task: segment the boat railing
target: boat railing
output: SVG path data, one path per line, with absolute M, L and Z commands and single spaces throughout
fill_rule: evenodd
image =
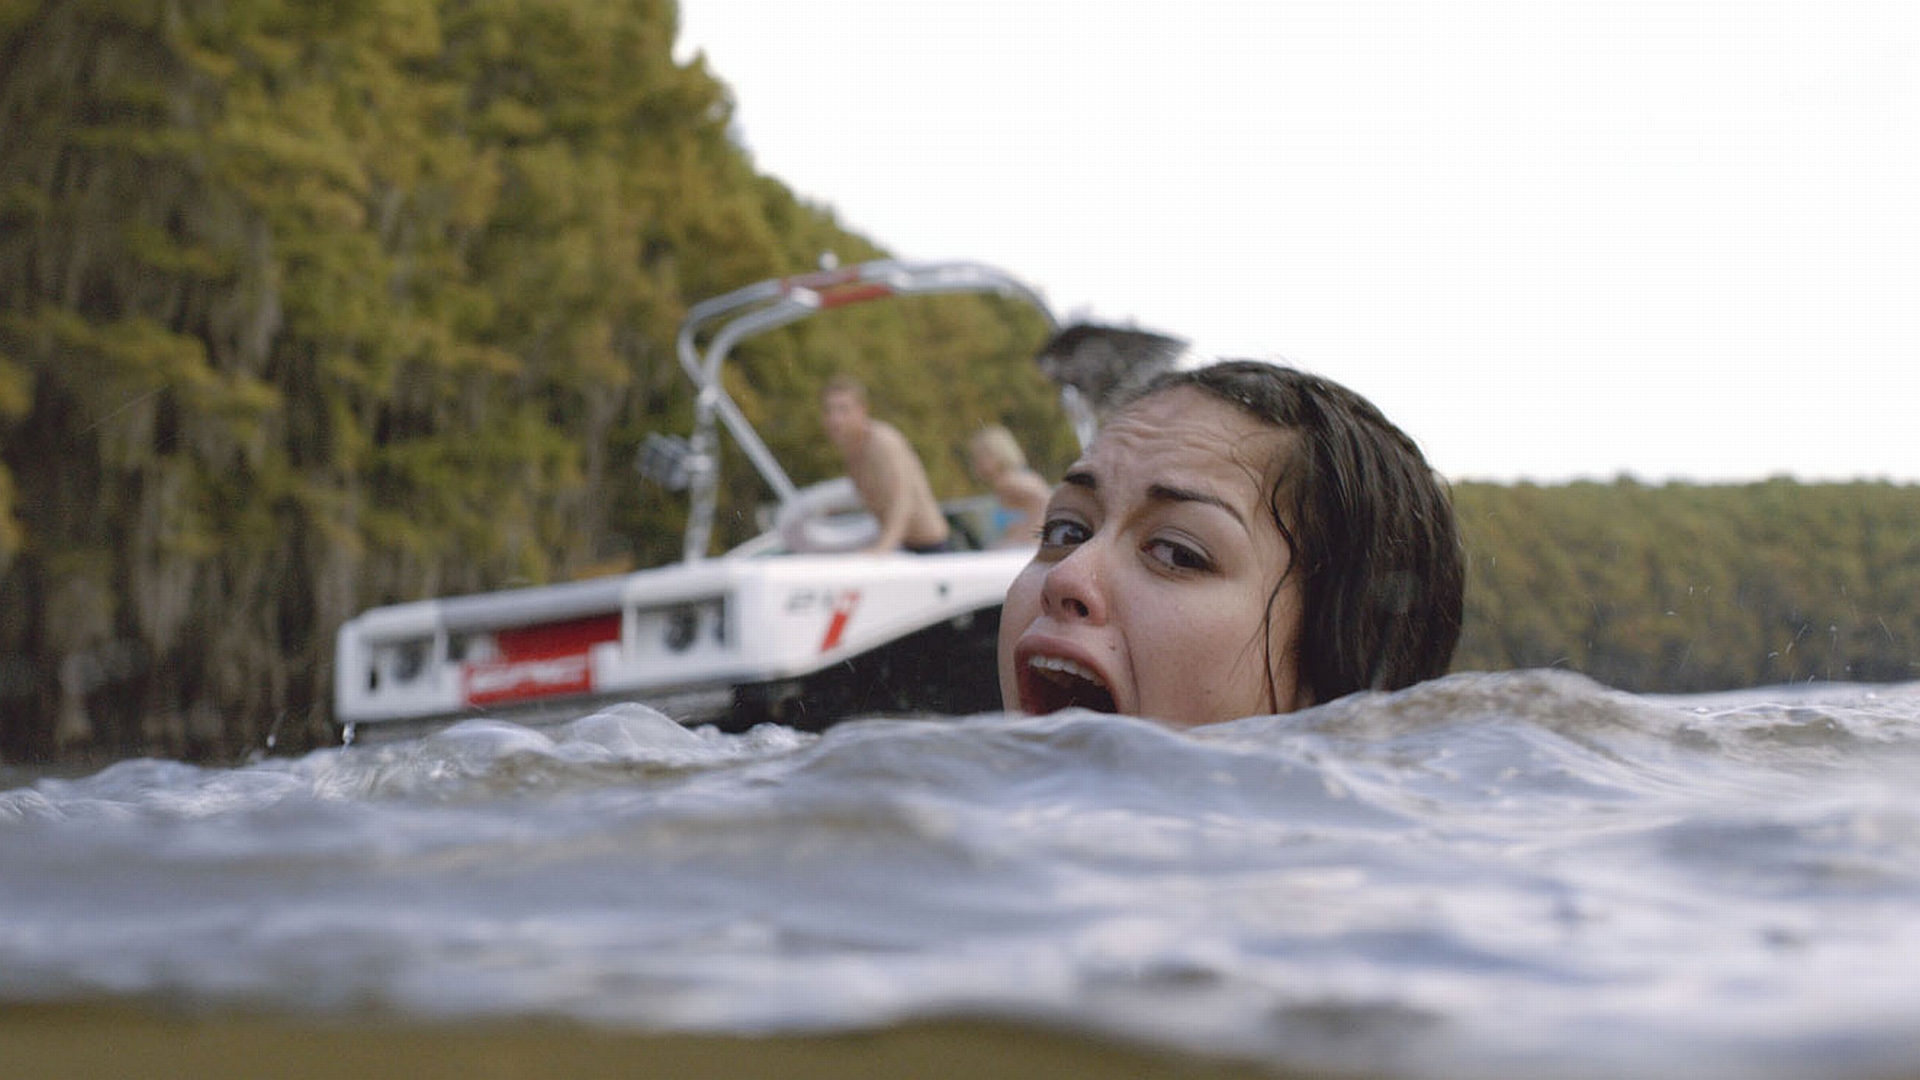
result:
M 1043 298 L 1032 288 L 1001 270 L 976 262 L 909 262 L 882 260 L 759 282 L 692 305 L 681 325 L 676 342 L 677 359 L 696 388 L 694 430 L 672 470 L 689 490 L 691 503 L 682 556 L 688 562 L 707 557 L 718 496 L 718 430 L 724 427 L 781 502 L 795 498 L 799 490 L 725 389 L 720 372 L 730 351 L 743 339 L 793 323 L 829 309 L 898 296 L 968 292 L 997 294 L 1025 301 L 1042 315 L 1051 331 L 1059 326 Z

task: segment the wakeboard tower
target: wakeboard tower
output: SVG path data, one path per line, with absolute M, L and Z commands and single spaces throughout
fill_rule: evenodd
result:
M 849 557 L 875 530 L 844 478 L 798 488 L 725 390 L 720 374 L 728 355 L 742 340 L 844 305 L 919 294 L 991 293 L 1026 302 L 1053 328 L 1058 324 L 1039 293 L 998 269 L 976 263 L 879 261 L 754 284 L 692 306 L 678 333 L 675 353 L 697 392 L 692 436 L 649 435 L 636 464 L 650 478 L 690 495 L 681 562 L 603 578 L 382 606 L 343 623 L 336 641 L 333 721 L 345 742 L 469 717 L 570 718 L 610 701 L 641 701 L 686 724 L 713 723 L 736 731 L 766 721 L 815 730 L 857 714 L 962 715 L 1000 708 L 994 659 L 1000 610 L 1008 585 L 1033 554 L 1029 548 L 981 548 L 938 554 Z M 1139 332 L 1076 327 L 1058 335 L 1036 360 L 1061 385 L 1062 403 L 1083 446 L 1099 420 L 1099 398 L 1124 381 L 1107 364 L 1141 370 L 1166 366 L 1185 343 Z M 724 429 L 779 502 L 772 529 L 717 557 L 708 557 L 718 493 L 719 435 Z M 992 510 L 990 496 L 943 503 L 957 537 L 980 537 Z

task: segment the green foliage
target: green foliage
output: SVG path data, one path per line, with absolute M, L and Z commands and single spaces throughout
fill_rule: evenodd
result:
M 1786 479 L 1739 486 L 1645 486 L 1626 480 L 1610 485 L 1587 483 L 1559 487 L 1463 485 L 1454 492 L 1469 557 L 1466 622 L 1456 670 L 1564 666 L 1635 691 L 1688 692 L 1809 680 L 1904 681 L 1920 677 L 1920 488 L 1877 483 L 1802 485 Z
M 628 465 L 647 430 L 687 430 L 691 393 L 671 349 L 688 304 L 769 276 L 811 270 L 823 251 L 850 261 L 884 254 L 754 168 L 728 136 L 729 92 L 700 62 L 673 62 L 676 10 L 670 0 L 52 0 L 0 11 L 0 553 L 0 755 L 48 754 L 67 744 L 110 752 L 210 753 L 255 744 L 273 723 L 286 747 L 323 731 L 333 629 L 371 604 L 565 577 L 618 557 L 649 564 L 677 554 L 685 505 L 638 480 Z M 855 355 L 889 409 L 921 442 L 944 492 L 968 489 L 952 452 L 969 424 L 1011 418 L 1056 452 L 1062 427 L 1026 363 L 1040 336 L 1032 317 L 980 298 L 938 302 L 925 312 L 860 312 L 833 328 L 770 337 L 743 356 L 736 392 L 780 452 L 823 472 L 813 392 L 829 371 Z M 725 541 L 741 539 L 764 492 L 737 460 L 727 470 Z M 965 372 L 1008 391 L 954 409 L 944 390 Z

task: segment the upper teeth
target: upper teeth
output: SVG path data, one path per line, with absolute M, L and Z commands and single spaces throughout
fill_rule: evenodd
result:
M 1079 663 L 1069 659 L 1047 656 L 1034 656 L 1029 661 L 1030 666 L 1043 670 L 1064 673 L 1087 681 L 1104 688 L 1106 684 L 1094 671 Z

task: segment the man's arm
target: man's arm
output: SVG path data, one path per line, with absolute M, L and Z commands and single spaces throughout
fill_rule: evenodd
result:
M 867 496 L 868 508 L 879 523 L 880 533 L 874 543 L 864 550 L 870 553 L 885 553 L 898 550 L 903 543 L 912 511 L 910 473 L 912 449 L 903 436 L 889 426 L 876 425 L 869 437 L 868 450 L 873 489 Z

